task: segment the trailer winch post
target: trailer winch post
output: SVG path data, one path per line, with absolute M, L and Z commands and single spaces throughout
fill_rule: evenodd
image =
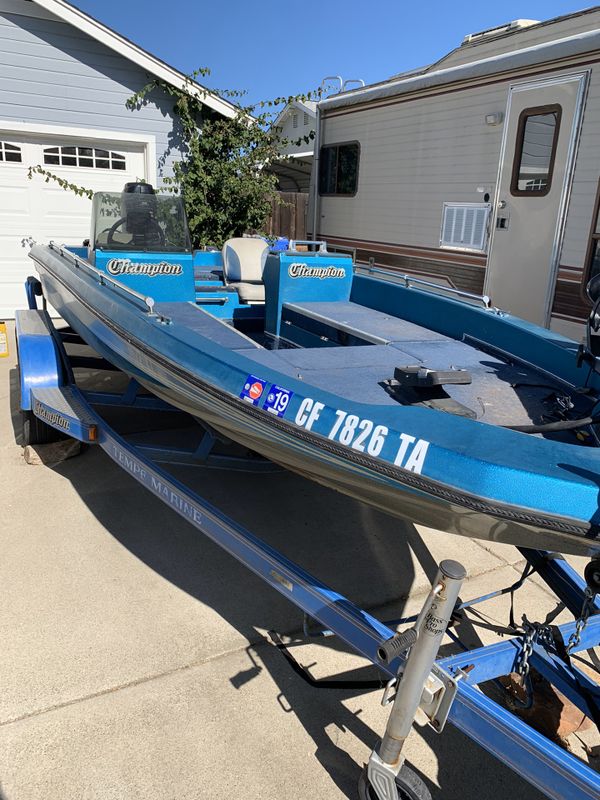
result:
M 409 734 L 423 694 L 424 687 L 437 657 L 440 645 L 451 618 L 466 571 L 463 565 L 453 560 L 444 560 L 440 564 L 432 589 L 426 600 L 416 624 L 417 637 L 404 666 L 387 724 L 385 734 L 370 756 L 367 770 L 368 780 L 380 800 L 398 800 L 396 780 L 404 761 L 402 750 L 405 741 Z

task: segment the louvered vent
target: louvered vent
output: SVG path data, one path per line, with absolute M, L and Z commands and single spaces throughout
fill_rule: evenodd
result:
M 490 204 L 460 203 L 444 203 L 440 244 L 440 246 L 481 252 L 485 252 L 487 246 L 488 230 L 488 221 L 490 210 Z

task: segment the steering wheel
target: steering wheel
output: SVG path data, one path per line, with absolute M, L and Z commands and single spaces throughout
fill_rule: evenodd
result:
M 108 231 L 107 238 L 107 244 L 109 245 L 114 244 L 114 235 L 119 227 L 126 222 L 126 218 L 124 217 L 119 219 L 109 228 L 104 230 Z
M 164 246 L 166 242 L 164 232 L 161 227 L 155 219 L 151 219 L 146 226 L 147 233 L 145 233 L 150 241 L 156 241 L 157 239 L 160 246 Z M 107 239 L 107 245 L 115 244 L 115 240 L 114 237 L 119 227 L 127 221 L 127 217 L 122 217 L 115 222 L 108 230 Z M 131 244 L 135 246 L 136 234 L 132 234 L 132 240 Z M 154 237 L 150 240 L 150 232 Z M 123 244 L 122 242 L 118 242 L 119 246 Z

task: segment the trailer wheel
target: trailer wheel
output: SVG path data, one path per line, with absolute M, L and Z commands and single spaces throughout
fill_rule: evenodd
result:
M 63 438 L 60 432 L 48 425 L 37 417 L 32 411 L 22 411 L 22 442 L 23 446 L 40 444 L 45 444 L 55 442 Z
M 428 788 L 418 775 L 408 766 L 404 764 L 395 780 L 398 800 L 431 800 L 431 795 Z M 360 776 L 358 787 L 358 792 L 359 800 L 379 800 L 378 795 L 370 783 L 367 774 L 367 767 L 365 766 Z

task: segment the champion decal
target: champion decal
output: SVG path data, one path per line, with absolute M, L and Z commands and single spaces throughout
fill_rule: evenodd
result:
M 184 272 L 181 264 L 163 261 L 156 263 L 151 263 L 133 262 L 129 259 L 125 258 L 121 259 L 113 258 L 108 261 L 107 266 L 107 272 L 111 275 L 144 275 L 149 277 L 162 276 L 166 275 L 173 276 L 181 275 Z

